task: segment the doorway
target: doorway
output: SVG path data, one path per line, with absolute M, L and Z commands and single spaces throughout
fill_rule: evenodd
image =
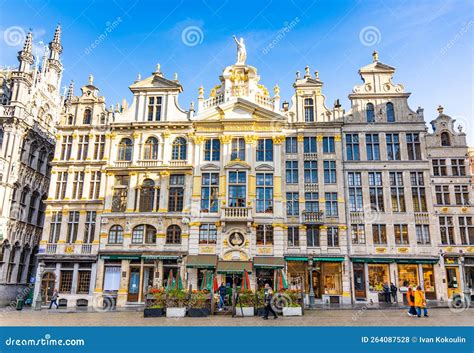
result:
M 144 300 L 150 288 L 153 287 L 154 277 L 154 267 L 144 267 L 143 270 L 143 281 L 142 296 L 142 300 Z
M 448 292 L 448 298 L 452 299 L 453 295 L 462 291 L 459 287 L 459 268 L 457 267 L 446 267 L 447 288 Z
M 43 274 L 41 285 L 41 296 L 44 304 L 50 301 L 54 291 L 56 278 L 54 273 L 50 272 Z
M 130 273 L 128 293 L 127 301 L 130 302 L 137 302 L 139 298 L 140 272 L 140 268 L 138 267 L 131 267 L 130 269 Z
M 365 264 L 361 263 L 353 263 L 354 284 L 355 300 L 366 300 L 366 291 L 365 270 Z

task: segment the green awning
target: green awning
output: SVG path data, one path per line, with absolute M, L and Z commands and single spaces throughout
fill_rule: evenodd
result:
M 342 262 L 344 261 L 344 257 L 315 257 L 314 259 L 313 257 L 313 261 L 330 262 Z
M 397 264 L 398 263 L 405 264 L 435 264 L 439 262 L 439 259 L 396 259 Z
M 388 258 L 351 258 L 352 263 L 353 262 L 360 263 L 394 263 L 395 261 L 394 259 Z
M 285 265 L 285 261 L 283 257 L 254 257 L 253 260 L 254 267 L 259 268 L 271 268 L 273 269 L 284 268 Z
M 140 260 L 140 255 L 101 255 L 100 258 L 106 260 Z
M 189 268 L 202 268 L 211 269 L 216 268 L 217 262 L 217 256 L 215 255 L 190 255 L 186 257 L 186 267 Z
M 295 261 L 306 262 L 308 261 L 308 257 L 304 257 L 290 256 L 286 256 L 285 259 L 287 261 Z
M 222 274 L 243 273 L 246 269 L 248 273 L 252 272 L 252 262 L 248 261 L 219 261 L 217 264 L 217 273 L 218 273 Z

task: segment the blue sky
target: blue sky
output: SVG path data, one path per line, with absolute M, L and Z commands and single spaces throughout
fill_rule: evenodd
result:
M 62 59 L 65 68 L 63 86 L 73 79 L 77 88 L 85 84 L 90 73 L 94 75 L 96 83 L 110 106 L 123 98 L 132 101 L 128 87 L 141 72 L 142 77 L 148 76 L 159 62 L 165 75 L 171 79 L 176 71 L 185 90 L 180 99 L 181 107 L 188 109 L 190 101 L 196 100 L 198 87 L 203 84 L 207 94 L 218 82 L 218 77 L 224 67 L 235 62 L 235 45 L 232 39 L 233 34 L 244 37 L 247 45 L 248 63 L 258 68 L 262 83 L 271 89 L 277 83 L 280 87 L 283 100 L 290 100 L 296 70 L 303 71 L 307 64 L 313 73 L 316 69 L 325 85 L 323 90 L 329 107 L 338 97 L 346 110 L 351 108 L 347 96 L 360 79 L 356 70 L 372 61 L 371 54 L 375 48 L 379 51 L 380 61 L 398 68 L 393 82 L 404 84 L 406 90 L 412 93 L 409 102 L 414 111 L 419 106 L 425 108 L 425 120 L 430 121 L 436 117 L 436 107 L 441 103 L 445 108 L 445 113 L 454 117 L 465 126 L 470 144 L 474 145 L 473 91 L 474 39 L 474 2 L 467 0 L 396 1 L 384 0 L 354 1 L 298 1 L 228 1 L 224 0 L 170 1 L 101 1 L 97 0 L 67 1 L 0 0 L 0 65 L 17 65 L 16 52 L 22 48 L 14 34 L 23 33 L 32 27 L 36 50 L 41 51 L 41 41 L 47 43 L 51 40 L 56 24 L 61 23 L 63 30 L 62 42 L 64 47 Z

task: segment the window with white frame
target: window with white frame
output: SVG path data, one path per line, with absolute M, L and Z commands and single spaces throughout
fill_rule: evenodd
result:
M 158 96 L 154 97 L 148 97 L 148 109 L 147 120 L 150 121 L 160 121 L 161 119 L 162 105 L 162 98 L 161 96 Z
M 273 173 L 256 173 L 256 212 L 261 213 L 273 213 Z
M 389 172 L 390 183 L 391 203 L 393 212 L 406 212 L 406 206 L 404 189 L 403 172 Z

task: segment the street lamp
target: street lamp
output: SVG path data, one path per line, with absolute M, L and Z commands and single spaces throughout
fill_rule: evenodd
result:
M 313 270 L 314 272 L 313 264 L 313 260 L 311 259 L 309 259 L 308 264 L 309 268 L 310 280 L 309 302 L 309 307 L 311 308 L 315 308 L 315 295 L 313 285 Z

